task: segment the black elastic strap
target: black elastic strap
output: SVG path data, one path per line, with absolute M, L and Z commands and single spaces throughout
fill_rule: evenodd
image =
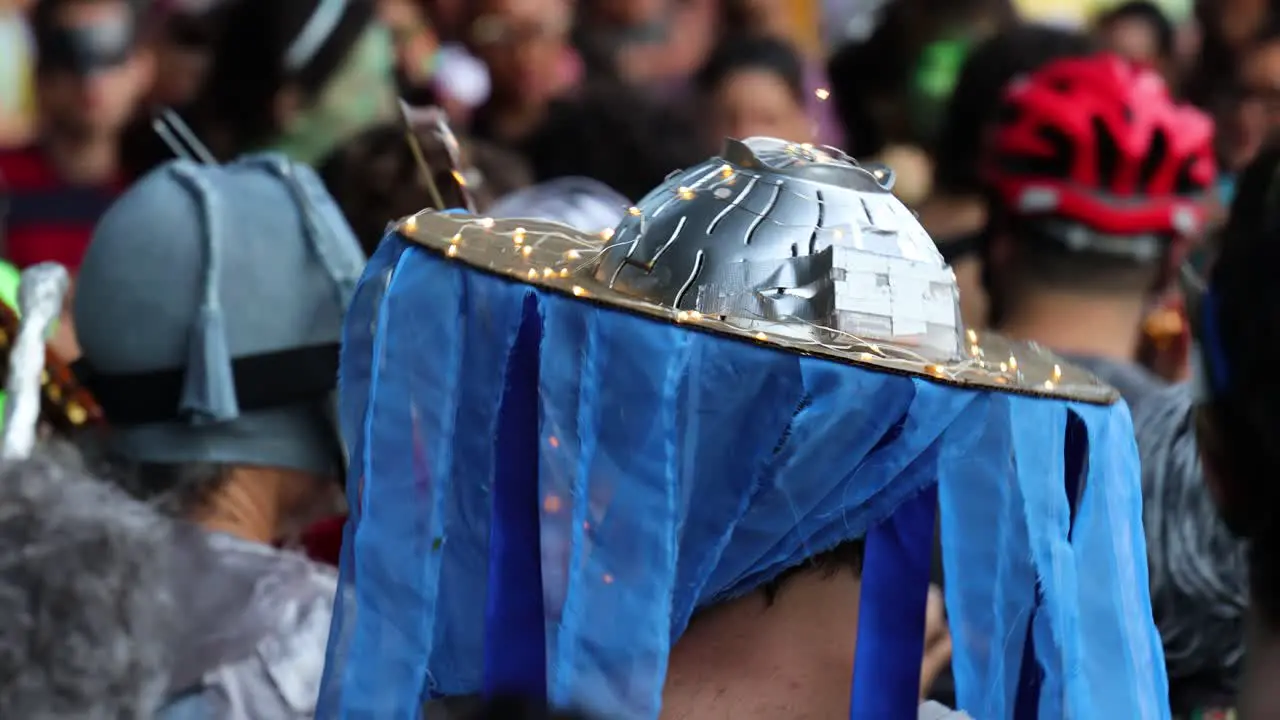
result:
M 242 411 L 264 410 L 317 401 L 332 393 L 336 386 L 339 351 L 337 343 L 236 358 L 231 362 L 238 405 Z M 183 369 L 127 374 L 105 374 L 95 372 L 83 359 L 73 364 L 72 369 L 101 405 L 110 424 L 132 425 L 186 420 L 179 411 L 185 374 Z

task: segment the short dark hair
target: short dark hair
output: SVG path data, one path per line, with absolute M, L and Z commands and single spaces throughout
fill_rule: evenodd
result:
M 865 556 L 865 540 L 861 538 L 842 543 L 831 549 L 814 555 L 798 565 L 786 570 L 775 578 L 767 582 L 761 587 L 767 603 L 772 604 L 786 584 L 803 574 L 816 572 L 825 578 L 831 578 L 843 571 L 851 572 L 855 576 L 860 576 Z
M 196 116 L 203 138 L 221 138 L 229 148 L 216 148 L 231 156 L 259 147 L 277 134 L 275 96 L 287 86 L 296 87 L 307 99 L 319 93 L 338 70 L 365 31 L 374 20 L 375 8 L 371 0 L 348 0 L 338 24 L 309 61 L 293 72 L 285 68 L 284 55 L 323 0 L 233 0 L 220 19 L 220 29 L 213 41 L 213 62 L 201 90 Z
M 1216 393 L 1206 410 L 1214 425 L 1214 437 L 1222 446 L 1207 448 L 1222 473 L 1228 501 L 1224 513 L 1231 526 L 1249 537 L 1250 592 L 1265 624 L 1273 630 L 1280 627 L 1280 522 L 1280 485 L 1273 479 L 1280 470 L 1280 450 L 1272 438 L 1280 422 L 1280 378 L 1272 368 L 1280 349 L 1280 298 L 1275 289 L 1274 268 L 1280 265 L 1280 181 L 1280 147 L 1268 147 L 1246 169 L 1240 179 L 1218 255 L 1211 270 L 1212 284 L 1218 302 L 1215 317 L 1223 357 L 1229 370 L 1229 384 L 1224 393 Z
M 748 35 L 726 37 L 717 46 L 695 76 L 695 85 L 703 96 L 713 94 L 723 83 L 736 73 L 747 71 L 764 71 L 772 73 L 782 80 L 795 101 L 802 105 L 807 101 L 804 80 L 804 62 L 799 53 L 791 43 L 774 37 Z
M 1163 59 L 1169 59 L 1174 55 L 1176 31 L 1172 22 L 1156 3 L 1147 0 L 1131 0 L 1118 5 L 1097 18 L 1096 25 L 1100 30 L 1120 21 L 1134 20 L 1146 24 L 1156 37 L 1158 54 Z
M 1120 294 L 1147 293 L 1155 290 L 1164 270 L 1164 253 L 1150 261 L 1112 254 L 1069 248 L 1057 232 L 1034 220 L 1019 220 L 1006 218 L 1001 225 L 1013 240 L 1014 248 L 1011 267 L 1003 269 L 1016 284 L 1043 289 L 1090 292 L 1102 294 Z M 1172 239 L 1166 238 L 1159 241 L 1167 245 Z M 1090 229 L 1079 227 L 1082 232 L 1089 233 Z
M 571 176 L 587 177 L 603 183 L 635 202 L 663 182 L 672 171 L 690 166 L 705 159 L 698 147 L 694 120 L 672 106 L 650 99 L 636 89 L 618 85 L 593 85 L 576 98 L 555 104 L 551 109 L 547 121 L 529 142 L 527 155 L 537 182 Z
M 996 117 L 1005 88 L 1016 77 L 1033 71 L 1051 61 L 1062 57 L 1088 55 L 1094 50 L 1093 40 L 1078 32 L 1043 26 L 1029 25 L 1015 27 L 992 37 L 975 48 L 968 56 L 961 70 L 947 109 L 935 150 L 934 183 L 938 191 L 955 194 L 969 194 L 981 192 L 983 185 L 979 172 L 985 133 Z
M 11 717 L 143 718 L 152 716 L 164 699 L 174 656 L 175 605 L 167 556 L 175 526 L 149 508 L 87 474 L 69 460 L 42 457 L 0 465 L 0 504 L 6 509 L 0 521 L 4 560 L 0 580 L 0 671 L 7 680 L 0 686 L 0 704 Z

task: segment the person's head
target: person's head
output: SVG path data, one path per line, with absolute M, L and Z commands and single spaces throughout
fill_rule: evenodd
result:
M 1095 28 L 1103 47 L 1125 58 L 1163 71 L 1169 69 L 1174 58 L 1176 37 L 1174 25 L 1159 6 L 1149 0 L 1130 0 L 1108 11 L 1096 21 Z
M 41 0 L 33 11 L 32 26 L 38 48 L 37 67 L 42 120 L 48 132 L 87 137 L 109 137 L 118 133 L 131 116 L 139 100 L 150 88 L 154 66 L 150 54 L 142 50 L 139 40 L 140 12 L 134 0 Z
M 319 168 L 320 176 L 351 225 L 367 254 L 372 254 L 385 233 L 388 223 L 422 210 L 432 204 L 432 197 L 409 145 L 402 124 L 379 125 L 352 139 Z M 461 146 L 462 176 L 479 212 L 484 212 L 496 198 L 531 182 L 530 173 L 522 158 L 489 146 L 465 140 Z M 446 205 L 462 207 L 457 185 L 450 171 L 449 157 L 436 133 L 420 131 L 417 136 Z
M 1280 315 L 1271 271 L 1280 259 L 1280 247 L 1275 243 L 1280 227 L 1280 147 L 1269 146 L 1245 169 L 1239 181 L 1230 216 L 1208 275 L 1208 290 L 1190 292 L 1189 304 L 1200 360 L 1195 417 L 1200 456 L 1207 482 L 1223 519 L 1236 534 L 1250 542 L 1250 587 L 1255 614 L 1270 641 L 1280 633 L 1280 575 L 1275 561 L 1280 548 L 1280 526 L 1276 521 L 1280 503 L 1280 488 L 1272 480 L 1280 464 L 1273 436 L 1280 423 L 1280 389 L 1268 364 L 1280 333 Z
M 216 43 L 223 27 L 222 20 L 231 4 L 228 0 L 174 0 L 157 8 L 153 22 L 153 45 L 156 57 L 156 78 L 151 94 L 151 103 L 163 107 L 186 107 L 196 99 L 210 68 Z
M 544 105 L 558 93 L 569 46 L 569 36 L 573 20 L 572 5 L 565 0 L 474 0 L 465 39 L 472 51 L 488 66 L 492 81 L 492 101 L 506 106 L 527 107 Z
M 1280 129 L 1280 26 L 1261 34 L 1243 55 L 1237 73 L 1223 135 L 1223 159 L 1227 170 L 1238 172 L 1251 162 L 1268 137 Z
M 0 670 L 6 679 L 0 686 L 0 704 L 11 717 L 115 720 L 152 718 L 164 699 L 177 648 L 172 634 L 177 608 L 170 584 L 172 523 L 99 479 L 85 475 L 74 458 L 45 454 L 29 460 L 6 462 L 0 469 L 0 540 L 4 561 L 0 576 L 0 608 L 6 620 L 0 628 Z
M 696 76 L 696 85 L 705 107 L 708 143 L 714 152 L 727 136 L 738 139 L 754 136 L 776 137 L 798 143 L 807 143 L 813 140 L 816 128 L 807 111 L 807 94 L 804 83 L 804 62 L 797 50 L 786 40 L 760 36 L 726 38 L 713 52 Z
M 938 141 L 934 149 L 933 181 L 935 194 L 920 207 L 920 220 L 955 270 L 961 289 L 961 305 L 966 327 L 983 327 L 987 321 L 987 297 L 981 281 L 981 259 L 987 216 L 983 187 L 978 167 L 986 133 L 993 121 L 1005 88 L 1017 76 L 1032 72 L 1049 61 L 1064 57 L 1087 55 L 1093 47 L 1090 38 L 1077 32 L 1044 26 L 1026 25 L 1006 30 L 975 47 L 966 58 L 944 116 Z
M 107 455 L 121 466 L 122 479 L 147 497 L 172 496 L 176 513 L 254 539 L 269 541 L 305 521 L 343 472 L 342 448 L 333 425 L 337 349 L 344 307 L 365 259 L 350 229 L 313 170 L 278 156 L 257 156 L 224 166 L 204 166 L 181 160 L 164 165 L 138 181 L 99 221 L 79 276 L 73 311 L 83 354 L 80 372 L 101 404 L 110 426 Z
M 373 0 L 275 0 L 271 2 L 234 2 L 222 18 L 222 29 L 214 44 L 212 65 L 202 87 L 194 116 L 202 136 L 224 160 L 253 150 L 277 150 L 301 162 L 317 164 L 343 142 L 369 127 L 395 116 L 394 50 L 390 33 L 376 22 Z
M 704 156 L 697 144 L 696 127 L 689 118 L 675 110 L 623 87 L 601 85 L 589 89 L 572 101 L 556 105 L 529 145 L 528 157 L 537 182 L 562 177 L 588 177 L 602 182 L 633 201 L 638 200 L 674 170 L 692 165 Z
M 1167 283 L 1190 241 L 1202 232 L 1208 209 L 1208 192 L 1215 179 L 1212 122 L 1203 113 L 1173 100 L 1159 75 L 1110 54 L 1057 60 L 1009 86 L 987 144 L 983 165 L 991 196 L 990 238 L 986 261 L 991 290 L 1000 292 L 998 313 L 1020 305 L 1028 295 L 1092 296 L 1140 303 Z

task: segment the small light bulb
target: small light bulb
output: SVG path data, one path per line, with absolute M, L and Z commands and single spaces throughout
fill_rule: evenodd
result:
M 461 231 L 453 235 L 450 239 L 450 243 L 455 245 L 461 242 L 462 238 Z
M 467 188 L 467 183 L 464 177 L 460 172 L 456 170 L 451 170 L 451 174 L 453 178 L 458 185 L 463 188 Z
M 1018 362 L 1016 357 L 1010 356 L 1008 363 L 1009 369 L 1016 371 L 1018 367 Z
M 543 268 L 543 278 L 552 278 L 555 274 L 555 270 L 549 267 Z
M 494 226 L 495 222 L 493 218 L 485 217 L 478 220 L 478 224 L 482 227 L 488 229 L 492 228 Z
M 572 291 L 573 295 L 580 297 L 587 294 L 586 290 L 580 286 L 572 286 Z
M 815 96 L 818 100 L 823 101 L 827 100 L 830 96 L 830 91 L 825 88 L 819 88 L 814 91 Z
M 733 167 L 725 163 L 720 169 L 720 173 L 723 178 L 727 179 L 733 176 L 734 172 Z
M 757 332 L 754 337 L 758 340 L 763 341 L 767 340 L 768 336 L 763 332 Z
M 450 244 L 447 250 L 447 255 L 451 257 L 456 256 L 458 252 L 458 246 Z
M 966 336 L 970 344 L 975 344 L 978 342 L 977 333 L 972 329 L 966 329 Z
M 633 206 L 628 209 L 628 214 L 639 217 L 642 213 L 638 207 Z
M 689 200 L 693 198 L 695 194 L 693 189 L 688 187 L 680 187 L 677 191 L 680 198 L 685 200 Z
M 1053 366 L 1052 377 L 1052 381 L 1056 382 L 1061 379 L 1062 374 L 1062 370 L 1060 365 L 1056 364 Z
M 404 226 L 406 232 L 412 233 L 417 230 L 417 221 L 416 216 L 411 216 L 406 219 Z
M 521 251 L 524 256 L 528 257 L 532 254 L 533 250 L 532 246 L 527 246 L 522 247 Z
M 580 258 L 580 253 L 575 249 L 571 249 L 565 253 L 566 258 L 570 260 L 576 260 Z
M 608 241 L 612 238 L 615 232 L 613 228 L 606 228 L 600 232 L 600 236 L 604 241 Z
M 536 279 L 538 275 L 537 269 L 529 268 L 527 275 L 529 279 Z
M 526 230 L 522 227 L 517 227 L 513 232 L 512 238 L 514 243 L 518 245 L 522 244 L 525 240 Z

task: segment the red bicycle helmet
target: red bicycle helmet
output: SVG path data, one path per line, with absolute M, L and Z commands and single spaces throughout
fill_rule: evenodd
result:
M 1206 220 L 1208 191 L 1215 178 L 1212 121 L 1203 113 L 1173 100 L 1159 74 L 1111 54 L 1057 60 L 1009 86 L 987 149 L 985 171 L 989 183 L 1012 216 L 1053 218 L 1082 225 L 1100 234 L 1119 236 L 1150 235 L 1191 236 L 1203 229 Z

